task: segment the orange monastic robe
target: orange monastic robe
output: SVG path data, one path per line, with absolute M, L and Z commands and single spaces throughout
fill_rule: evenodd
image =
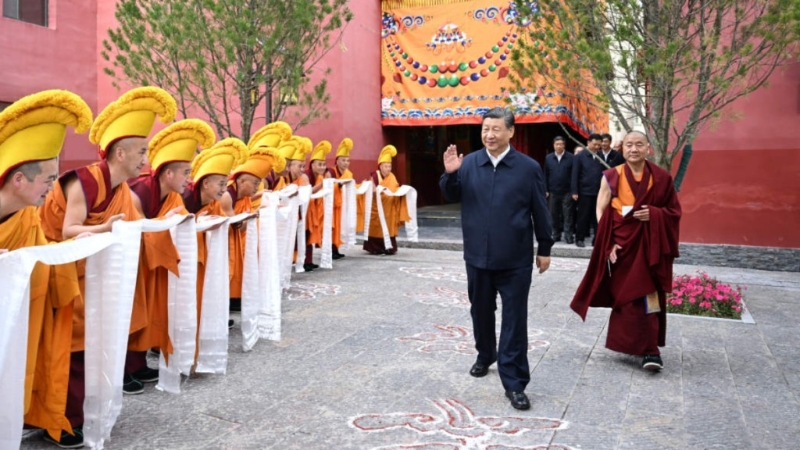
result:
M 206 238 L 205 233 L 198 233 L 198 260 L 197 283 L 197 309 L 198 325 L 201 317 L 202 303 L 202 298 L 205 275 L 205 269 L 207 254 Z M 196 214 L 199 216 L 204 213 L 210 216 L 226 216 L 219 201 L 213 200 L 198 210 Z M 198 331 L 199 334 L 199 326 Z
M 273 191 L 279 191 L 287 186 L 287 184 L 284 176 L 279 176 L 273 187 Z
M 337 184 L 334 188 L 334 202 L 333 209 L 332 232 L 332 243 L 336 248 L 340 247 L 343 243 L 341 240 L 341 229 L 342 211 L 343 199 L 342 186 Z M 330 172 L 334 178 L 341 180 L 353 179 L 352 173 L 348 168 L 343 173 L 339 173 L 338 168 L 334 167 Z
M 103 161 L 63 175 L 56 184 L 39 210 L 44 232 L 49 241 L 64 241 L 62 231 L 66 207 L 66 200 L 63 187 L 70 178 L 77 176 L 89 206 L 87 215 L 84 225 L 99 225 L 107 222 L 110 217 L 119 214 L 125 214 L 124 220 L 133 221 L 141 218 L 131 199 L 131 193 L 128 184 L 124 182 L 115 188 L 111 189 L 107 162 Z M 147 326 L 146 289 L 144 277 L 140 276 L 137 279 L 130 329 L 131 334 Z M 84 305 L 82 300 L 74 304 L 73 312 L 72 352 L 84 351 L 85 324 L 84 315 Z M 81 295 L 85 295 L 85 259 L 76 263 Z
M 73 429 L 64 415 L 69 377 L 70 349 L 70 337 L 72 333 L 72 312 L 73 300 L 80 299 L 75 264 L 52 266 L 37 263 L 31 273 L 28 337 L 24 399 L 25 423 L 53 431 L 54 436 L 60 436 L 60 431 Z M 11 250 L 47 244 L 36 207 L 26 207 L 6 218 L 0 225 L 0 248 Z
M 245 246 L 246 240 L 246 228 L 244 225 L 238 228 L 229 227 L 229 272 L 230 284 L 229 289 L 231 298 L 241 298 Z M 250 197 L 244 197 L 237 200 L 238 194 L 234 185 L 228 186 L 228 192 L 234 202 L 234 214 L 248 213 L 254 211 L 254 207 Z
M 167 299 L 168 295 L 169 271 L 179 277 L 178 265 L 181 259 L 168 231 L 161 232 L 142 234 L 142 252 L 139 263 L 139 277 L 144 278 L 146 287 L 146 300 L 144 306 L 144 313 L 147 319 L 146 326 L 132 334 L 129 338 L 128 349 L 134 351 L 142 352 L 152 348 L 158 348 L 162 350 L 166 361 L 173 350 L 169 336 L 168 325 L 169 320 Z M 177 208 L 183 208 L 183 200 L 179 193 L 172 192 L 166 196 L 157 215 L 151 219 L 161 219 L 166 217 L 167 213 Z M 185 208 L 177 214 L 187 214 Z
M 48 241 L 60 242 L 64 240 L 62 231 L 66 207 L 66 199 L 63 189 L 67 181 L 76 177 L 81 185 L 88 207 L 85 225 L 99 225 L 107 222 L 110 217 L 119 214 L 125 214 L 125 220 L 134 221 L 141 218 L 131 199 L 131 192 L 126 182 L 112 189 L 110 183 L 110 174 L 106 160 L 95 164 L 66 173 L 58 181 L 39 210 L 42 228 Z M 85 307 L 83 299 L 85 292 L 85 259 L 73 265 L 63 265 L 76 273 L 79 296 L 73 301 L 71 315 L 72 328 L 68 333 L 65 327 L 61 327 L 58 335 L 54 337 L 54 341 L 70 342 L 71 352 L 82 352 L 85 347 Z M 55 437 L 60 436 L 60 428 L 70 432 L 72 428 L 65 416 L 68 376 L 62 388 L 58 388 L 58 402 L 47 403 L 47 410 L 38 414 L 34 412 L 35 402 L 25 421 L 33 425 L 35 421 L 43 420 L 58 421 L 58 426 L 48 426 L 48 433 Z M 131 333 L 144 327 L 147 323 L 145 306 L 146 302 L 146 288 L 143 277 L 137 277 L 130 328 Z M 58 357 L 49 371 L 66 370 L 69 374 L 70 354 Z M 59 276 L 59 289 L 70 280 Z
M 407 210 L 407 206 L 406 197 L 392 197 L 381 195 L 380 199 L 382 203 L 384 214 L 390 238 L 397 236 L 400 225 L 404 222 L 411 220 Z M 377 207 L 377 203 L 373 199 L 369 231 L 369 237 L 384 239 Z M 387 188 L 392 192 L 396 192 L 400 186 L 393 173 L 384 178 L 381 176 L 380 172 L 376 172 L 373 176 L 373 181 Z
M 306 245 L 322 246 L 322 241 L 324 218 L 324 199 L 320 198 L 317 199 L 310 199 L 306 217 L 306 225 L 308 233 L 308 238 Z M 313 186 L 317 186 L 322 184 L 324 177 L 323 175 L 316 175 Z M 309 176 L 315 175 L 310 172 Z

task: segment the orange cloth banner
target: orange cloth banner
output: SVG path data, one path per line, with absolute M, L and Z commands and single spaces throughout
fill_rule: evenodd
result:
M 480 123 L 482 114 L 494 106 L 513 106 L 517 123 L 564 122 L 584 135 L 607 129 L 608 115 L 565 93 L 550 90 L 538 79 L 523 80 L 532 88 L 517 90 L 509 78 L 511 53 L 520 38 L 524 40 L 528 23 L 519 20 L 514 0 L 382 0 L 382 56 L 381 77 L 383 125 L 447 125 Z

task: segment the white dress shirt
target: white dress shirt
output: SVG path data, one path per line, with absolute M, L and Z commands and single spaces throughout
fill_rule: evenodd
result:
M 496 168 L 498 164 L 510 150 L 510 145 L 496 158 L 486 149 L 487 154 L 494 167 Z

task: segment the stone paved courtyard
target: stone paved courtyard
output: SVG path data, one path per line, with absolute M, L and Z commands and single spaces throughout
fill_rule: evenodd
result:
M 283 298 L 283 339 L 279 342 L 260 341 L 252 352 L 242 353 L 239 320 L 231 335 L 228 373 L 224 376 L 198 376 L 186 380 L 179 396 L 155 391 L 150 384 L 143 395 L 127 397 L 107 449 L 483 449 L 489 450 L 576 449 L 800 449 L 800 274 L 710 267 L 702 268 L 723 281 L 747 285 L 746 302 L 755 324 L 669 316 L 664 372 L 649 374 L 639 368 L 640 359 L 610 352 L 604 348 L 608 311 L 591 310 L 585 324 L 567 308 L 588 261 L 583 259 L 554 258 L 550 271 L 533 277 L 529 311 L 529 357 L 533 378 L 527 390 L 533 408 L 524 412 L 513 410 L 505 397 L 494 365 L 486 378 L 474 379 L 467 373 L 474 360 L 464 267 L 460 252 L 401 248 L 398 256 L 374 257 L 353 249 L 329 271 L 293 275 L 293 286 Z M 23 440 L 22 449 L 53 448 L 36 436 Z M 676 273 L 692 273 L 700 267 L 676 266 Z

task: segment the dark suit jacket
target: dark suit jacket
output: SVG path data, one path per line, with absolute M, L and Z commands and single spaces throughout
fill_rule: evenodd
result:
M 612 168 L 621 164 L 625 162 L 624 158 L 623 158 L 622 154 L 615 150 L 611 149 L 608 155 L 604 157 L 602 150 L 598 151 L 597 155 L 605 160 L 606 163 Z
M 573 159 L 573 168 L 571 186 L 571 193 L 576 194 L 590 196 L 597 196 L 598 194 L 603 172 L 606 168 L 599 160 L 603 158 L 598 153 L 597 160 L 589 150 L 584 150 Z
M 551 194 L 568 194 L 570 193 L 573 162 L 574 154 L 565 151 L 560 162 L 554 152 L 546 155 L 544 167 L 545 191 Z
M 465 156 L 458 171 L 440 177 L 440 188 L 445 199 L 450 202 L 461 202 L 461 210 L 464 245 L 464 259 L 470 265 L 481 269 L 498 270 L 524 267 L 533 264 L 533 235 L 535 231 L 538 244 L 538 256 L 549 256 L 553 244 L 550 217 L 545 196 L 543 173 L 538 163 L 529 157 L 511 148 L 495 169 L 490 160 L 485 148 Z

